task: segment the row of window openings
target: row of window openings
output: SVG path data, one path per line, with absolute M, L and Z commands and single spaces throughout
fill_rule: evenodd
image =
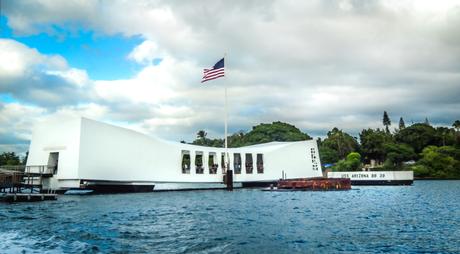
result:
M 314 148 L 311 148 L 311 152 L 312 164 L 312 169 L 316 171 L 318 170 L 318 165 L 316 159 L 317 159 L 316 154 L 316 152 Z
M 191 168 L 190 153 L 187 151 L 182 151 L 182 174 L 189 174 Z M 204 174 L 203 156 L 203 152 L 196 152 L 195 157 L 195 170 L 196 174 Z M 216 153 L 210 153 L 208 159 L 208 164 L 209 174 L 216 174 L 219 167 L 216 161 Z M 242 166 L 241 155 L 238 153 L 233 153 L 233 168 L 235 174 L 241 174 Z M 246 153 L 245 156 L 245 170 L 246 174 L 252 174 L 254 170 L 253 155 Z M 256 169 L 258 174 L 264 173 L 263 158 L 263 154 L 256 154 Z M 225 171 L 225 155 L 226 154 L 222 153 L 221 158 L 221 163 L 220 163 L 223 174 Z

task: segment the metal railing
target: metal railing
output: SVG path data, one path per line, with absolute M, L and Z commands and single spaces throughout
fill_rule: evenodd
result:
M 39 165 L 30 165 L 28 166 L 0 166 L 0 192 L 19 192 L 30 191 L 30 193 L 37 191 L 41 191 L 43 184 L 43 178 L 49 177 L 57 173 L 57 166 Z
M 56 166 L 40 165 L 30 165 L 25 167 L 25 173 L 29 173 L 48 174 L 54 174 L 57 172 L 57 168 Z
M 28 165 L 30 166 L 22 165 L 13 165 L 15 166 L 7 165 L 0 165 L 0 170 L 12 171 L 26 173 L 48 174 L 56 174 L 57 170 L 57 166 L 39 165 Z

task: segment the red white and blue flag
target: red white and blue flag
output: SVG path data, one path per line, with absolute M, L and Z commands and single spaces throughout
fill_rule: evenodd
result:
M 223 58 L 217 62 L 211 69 L 204 69 L 204 72 L 203 77 L 201 83 L 203 83 L 207 81 L 216 79 L 225 76 L 224 65 L 224 58 Z

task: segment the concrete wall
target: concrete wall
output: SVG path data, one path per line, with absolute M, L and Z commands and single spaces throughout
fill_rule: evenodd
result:
M 47 165 L 48 163 L 50 153 L 55 152 L 59 152 L 59 156 L 57 176 L 56 177 L 60 179 L 78 179 L 79 155 L 79 146 L 80 136 L 81 118 L 70 118 L 66 119 L 52 120 L 42 123 L 37 124 L 34 129 L 29 150 L 29 155 L 27 161 L 27 166 L 42 165 Z M 32 171 L 39 169 L 31 166 Z
M 179 156 L 177 151 L 173 146 L 161 143 L 154 139 L 133 131 L 86 119 L 83 119 L 82 126 L 79 175 L 81 179 L 121 181 L 153 181 L 165 179 L 169 179 L 175 176 L 174 168 L 180 168 L 179 163 L 177 161 Z
M 266 157 L 267 171 L 268 174 L 263 177 L 265 177 L 274 179 L 282 177 L 282 170 L 285 173 L 287 178 L 294 178 L 317 177 L 322 176 L 321 165 L 316 141 L 310 140 L 311 141 L 294 142 L 290 143 L 284 147 L 267 153 Z M 315 149 L 317 155 L 315 161 L 318 166 L 318 170 L 312 170 L 312 166 L 313 164 L 311 154 L 311 148 Z

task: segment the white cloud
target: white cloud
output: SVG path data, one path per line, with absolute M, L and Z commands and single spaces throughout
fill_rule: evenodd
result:
M 31 138 L 31 126 L 38 120 L 40 115 L 46 111 L 44 109 L 32 106 L 28 106 L 17 103 L 12 103 L 4 104 L 0 103 L 0 144 L 8 144 L 23 143 Z M 13 141 L 9 143 L 6 139 Z
M 1 54 L 0 63 L 0 77 L 3 79 L 9 79 L 23 75 L 30 65 L 38 63 L 42 60 L 40 56 L 36 50 L 30 49 L 23 45 L 12 40 L 0 40 L 0 50 Z
M 16 42 L 9 41 L 6 45 L 13 47 L 7 60 L 0 59 L 0 80 L 12 80 L 45 63 L 45 74 L 59 78 L 78 95 L 76 100 L 62 100 L 59 93 L 42 85 L 20 98 L 35 101 L 39 98 L 44 98 L 63 108 L 55 111 L 79 114 L 94 110 L 93 118 L 115 122 L 147 133 L 175 139 L 191 139 L 198 128 L 222 135 L 223 84 L 229 87 L 230 130 L 246 129 L 255 124 L 280 120 L 289 122 L 320 135 L 335 126 L 356 133 L 362 128 L 379 126 L 382 111 L 387 110 L 396 121 L 402 115 L 406 120 L 422 121 L 426 116 L 436 123 L 449 124 L 460 117 L 460 76 L 459 49 L 460 4 L 455 1 L 405 1 L 393 0 L 371 1 L 216 1 L 195 2 L 145 1 L 113 1 L 109 2 L 53 1 L 42 0 L 37 2 L 8 1 L 4 5 L 9 25 L 15 33 L 26 35 L 41 32 L 59 35 L 59 30 L 71 26 L 93 31 L 100 36 L 119 34 L 127 36 L 140 36 L 145 40 L 124 57 L 144 66 L 133 78 L 121 80 L 92 80 L 85 71 L 72 68 L 60 56 L 47 56 Z M 226 81 L 220 80 L 203 85 L 199 83 L 202 68 L 211 66 L 224 52 L 228 52 L 227 65 L 228 76 Z M 163 59 L 158 66 L 151 63 L 156 59 Z M 25 81 L 35 84 L 31 75 Z M 78 88 L 84 86 L 83 95 Z
M 61 57 L 56 55 L 46 56 L 41 54 L 35 49 L 30 48 L 14 40 L 8 39 L 0 39 L 0 80 L 3 85 L 7 85 L 8 81 L 10 81 L 28 74 L 39 68 L 45 68 L 58 70 L 66 68 L 67 64 L 65 60 Z
M 13 28 L 15 33 L 20 35 L 37 34 L 43 32 L 43 23 L 52 26 L 53 23 L 59 23 L 63 21 L 70 23 L 73 22 L 86 24 L 87 17 L 94 16 L 97 14 L 98 7 L 97 2 L 89 1 L 70 0 L 58 2 L 54 1 L 44 0 L 29 2 L 19 2 L 8 0 L 2 2 L 2 8 L 4 8 L 4 12 L 8 12 L 8 25 Z M 45 32 L 58 32 L 53 28 L 49 27 Z
M 150 40 L 146 40 L 134 48 L 132 52 L 128 55 L 128 58 L 142 64 L 152 64 L 155 59 L 162 59 L 166 56 L 164 52 L 162 52 L 156 43 Z
M 113 102 L 127 100 L 136 103 L 141 103 L 156 104 L 165 102 L 178 98 L 181 90 L 186 90 L 192 83 L 199 84 L 199 77 L 194 78 L 189 74 L 194 73 L 199 73 L 199 69 L 187 62 L 180 62 L 168 57 L 163 59 L 159 65 L 153 65 L 147 66 L 140 71 L 136 76 L 131 79 L 125 80 L 103 81 L 95 81 L 95 89 L 98 95 L 105 100 Z
M 109 110 L 106 106 L 101 105 L 94 103 L 85 104 L 65 107 L 63 107 L 46 117 L 49 117 L 57 119 L 72 117 L 84 117 L 92 119 L 104 119 Z
M 70 69 L 63 71 L 46 71 L 46 74 L 53 75 L 60 77 L 66 80 L 71 84 L 73 84 L 79 87 L 81 87 L 87 85 L 90 81 L 86 71 L 74 68 L 70 68 Z
M 50 55 L 42 54 L 36 50 L 14 40 L 8 39 L 0 39 L 0 80 L 0 93 L 9 93 L 16 99 L 39 105 L 58 107 L 58 106 L 78 103 L 91 97 L 91 89 L 86 90 L 82 88 L 90 82 L 89 78 L 85 70 L 78 69 L 69 67 L 67 62 L 61 55 Z

